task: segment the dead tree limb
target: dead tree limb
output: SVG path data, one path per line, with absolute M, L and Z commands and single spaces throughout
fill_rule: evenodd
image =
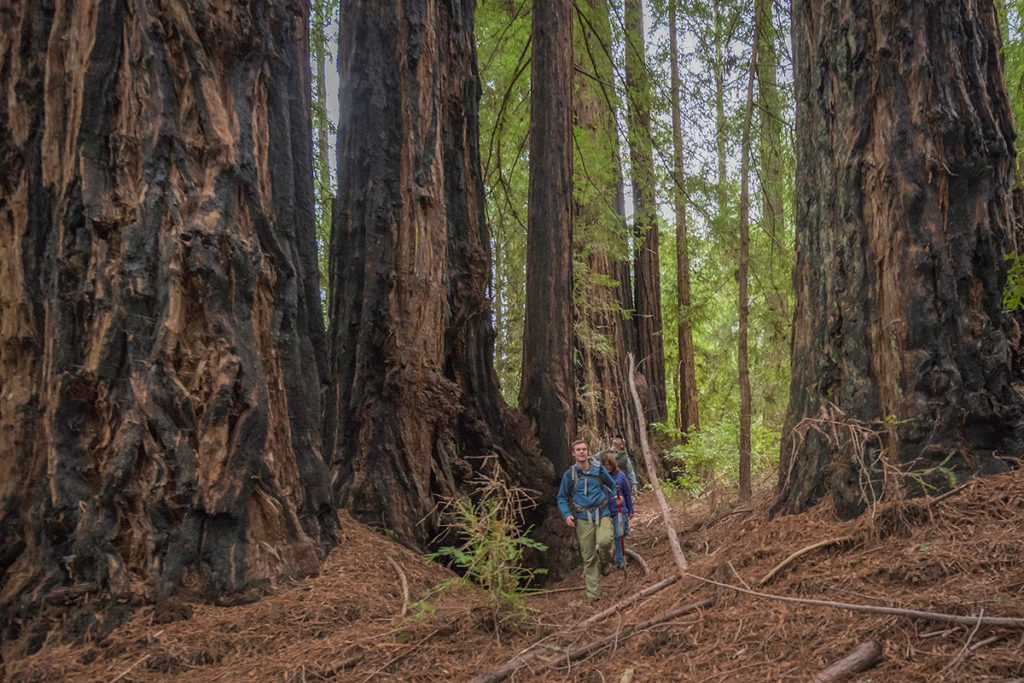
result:
M 398 563 L 394 558 L 389 557 L 388 559 L 398 574 L 401 584 L 403 602 L 400 616 L 405 618 L 410 602 L 410 594 L 408 582 L 405 574 Z
M 830 683 L 841 680 L 850 675 L 864 671 L 875 665 L 881 656 L 881 647 L 875 640 L 869 640 L 858 645 L 850 654 L 836 662 L 818 674 L 812 679 L 812 683 Z
M 773 577 L 790 563 L 801 556 L 821 547 L 825 547 L 850 541 L 851 537 L 843 537 L 823 540 L 810 545 L 796 551 L 790 555 L 770 571 L 759 581 L 759 585 L 763 586 L 770 581 Z
M 1024 629 L 1024 618 L 966 616 L 874 605 L 865 605 L 807 598 L 799 598 L 769 594 L 740 587 L 706 578 L 687 572 L 686 575 L 701 582 L 718 586 L 762 598 L 785 602 L 815 606 L 829 607 L 854 611 L 910 617 L 932 621 L 970 625 L 998 626 Z
M 615 642 L 621 642 L 631 636 L 644 630 L 705 607 L 711 606 L 716 599 L 712 596 L 665 613 L 639 624 L 625 626 L 620 630 L 591 642 L 581 647 L 556 656 L 550 659 L 533 673 L 538 673 L 563 661 L 571 662 L 576 661 Z
M 642 556 L 638 553 L 631 549 L 627 548 L 625 551 L 626 555 L 636 560 L 643 570 L 644 574 L 649 574 L 650 570 L 646 562 Z
M 645 463 L 655 496 L 660 506 L 671 550 L 681 575 L 687 574 L 688 565 L 679 542 L 678 535 L 672 521 L 668 505 L 658 479 L 654 460 L 650 450 L 645 428 L 641 428 L 639 434 Z M 643 416 L 643 408 L 636 388 L 635 377 L 635 362 L 632 352 L 628 356 L 628 381 L 637 414 Z
M 649 586 L 606 609 L 593 615 L 571 627 L 571 633 L 586 628 L 607 618 L 618 611 L 635 603 L 675 583 L 681 579 L 677 574 Z M 529 646 L 503 665 L 497 668 L 479 675 L 469 683 L 495 683 L 504 680 L 521 668 L 542 657 L 543 653 L 536 649 L 542 641 L 538 641 Z M 542 640 L 546 640 L 551 637 L 547 636 Z

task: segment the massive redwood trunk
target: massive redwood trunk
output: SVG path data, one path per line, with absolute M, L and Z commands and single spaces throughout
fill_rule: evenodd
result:
M 89 0 L 67 3 L 28 0 L 7 5 L 0 26 L 0 230 L 0 397 L 0 641 L 15 638 L 46 596 L 63 587 L 61 602 L 89 600 L 88 612 L 168 595 L 181 585 L 217 598 L 288 575 L 311 574 L 334 539 L 334 515 L 321 454 L 319 388 L 323 355 L 313 225 L 306 7 L 302 2 L 273 2 L 256 9 L 232 6 Z
M 325 405 L 325 439 L 341 504 L 363 521 L 392 530 L 404 543 L 424 547 L 438 532 L 437 498 L 467 491 L 469 478 L 494 454 L 513 480 L 550 494 L 551 466 L 525 456 L 517 438 L 527 433 L 518 416 L 503 404 L 493 368 L 493 330 L 485 294 L 490 271 L 490 249 L 484 209 L 478 142 L 479 85 L 473 34 L 474 0 L 445 3 L 415 0 L 392 6 L 366 1 L 346 2 L 342 8 L 339 54 L 341 116 L 338 149 L 339 193 L 335 206 L 330 255 L 330 343 L 331 385 Z
M 634 273 L 636 339 L 639 371 L 647 381 L 644 399 L 645 422 L 664 422 L 667 417 L 667 404 L 661 306 L 659 242 L 650 113 L 651 85 L 646 60 L 642 10 L 644 0 L 625 0 L 626 39 L 625 72 L 627 90 L 629 146 L 633 195 L 636 250 Z
M 800 510 L 830 492 L 842 514 L 854 514 L 869 500 L 900 487 L 945 486 L 970 476 L 1003 470 L 1021 456 L 1023 401 L 1012 385 L 1019 380 L 1012 362 L 1020 332 L 1001 308 L 1005 253 L 1016 249 L 1018 230 L 1011 204 L 1014 175 L 1013 127 L 1003 79 L 996 15 L 991 1 L 975 0 L 929 3 L 912 0 L 852 0 L 842 3 L 794 2 L 793 38 L 796 64 L 797 122 L 797 254 L 791 397 L 781 454 L 780 509 Z
M 518 405 L 535 423 L 543 455 L 561 472 L 571 464 L 570 442 L 575 432 L 574 416 L 573 327 L 572 305 L 573 191 L 572 105 L 572 3 L 567 0 L 533 0 L 531 39 L 531 86 L 530 163 L 525 320 L 523 336 L 523 371 Z
M 615 434 L 622 434 L 630 444 L 637 442 L 641 417 L 634 415 L 623 368 L 627 355 L 626 328 L 632 324 L 624 318 L 618 300 L 617 266 L 624 263 L 628 274 L 629 251 L 625 222 L 617 201 L 622 182 L 616 114 L 613 64 L 607 48 L 611 43 L 610 9 L 606 0 L 590 0 L 577 6 L 574 104 L 577 151 L 588 154 L 575 167 L 582 170 L 575 181 L 574 249 L 585 266 L 576 275 L 575 297 L 578 309 L 576 344 L 577 357 L 576 370 L 579 428 L 591 441 L 591 450 L 607 447 Z

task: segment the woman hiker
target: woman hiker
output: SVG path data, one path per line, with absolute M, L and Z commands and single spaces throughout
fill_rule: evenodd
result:
M 603 457 L 602 464 L 616 483 L 619 494 L 615 497 L 608 496 L 608 505 L 611 516 L 614 539 L 614 557 L 611 564 L 619 568 L 624 568 L 624 538 L 629 536 L 629 522 L 634 512 L 630 484 L 625 473 L 619 469 L 614 454 L 607 451 Z

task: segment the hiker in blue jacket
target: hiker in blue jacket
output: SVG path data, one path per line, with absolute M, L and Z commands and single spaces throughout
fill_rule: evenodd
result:
M 613 534 L 606 487 L 611 491 L 613 496 L 618 495 L 617 486 L 605 468 L 591 462 L 586 441 L 581 439 L 573 443 L 574 464 L 563 474 L 558 494 L 558 506 L 567 525 L 576 529 L 583 561 L 587 598 L 597 600 L 600 596 L 600 578 L 607 570 L 612 550 Z

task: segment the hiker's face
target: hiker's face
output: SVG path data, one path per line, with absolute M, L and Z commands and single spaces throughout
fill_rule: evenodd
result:
M 573 453 L 576 463 L 582 466 L 582 465 L 586 463 L 588 456 L 588 447 L 586 443 L 580 443 L 573 446 Z
M 622 440 L 616 439 L 612 441 L 612 450 L 620 451 L 624 449 L 624 444 Z

